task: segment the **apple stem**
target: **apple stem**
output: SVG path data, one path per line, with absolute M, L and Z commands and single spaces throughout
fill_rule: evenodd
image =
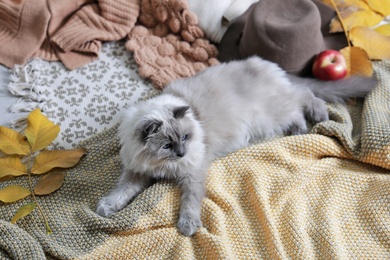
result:
M 331 0 L 332 5 L 335 10 L 340 22 L 345 34 L 347 41 L 349 49 L 351 46 L 349 36 L 344 23 L 340 13 L 337 6 L 334 1 L 335 0 Z

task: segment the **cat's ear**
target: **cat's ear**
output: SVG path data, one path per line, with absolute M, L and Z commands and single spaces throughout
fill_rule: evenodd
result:
M 159 128 L 162 124 L 162 121 L 155 120 L 151 119 L 146 119 L 148 120 L 145 120 L 140 123 L 140 127 L 138 129 L 141 135 L 141 138 L 144 140 L 150 135 L 157 132 Z
M 178 106 L 180 107 L 175 107 L 173 110 L 173 115 L 175 119 L 179 119 L 184 117 L 185 114 L 190 107 L 188 106 Z

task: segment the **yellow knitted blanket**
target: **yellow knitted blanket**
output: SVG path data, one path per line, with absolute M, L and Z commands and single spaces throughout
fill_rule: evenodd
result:
M 9 221 L 20 204 L 0 204 L 0 259 L 11 259 L 273 259 L 390 259 L 390 62 L 375 62 L 375 71 L 380 83 L 364 101 L 357 101 L 346 106 L 329 105 L 331 121 L 316 125 L 310 134 L 298 136 L 277 138 L 248 147 L 217 160 L 211 165 L 207 182 L 207 198 L 203 199 L 202 212 L 203 227 L 192 237 L 183 237 L 175 226 L 178 216 L 180 191 L 173 183 L 159 182 L 139 195 L 132 204 L 110 218 L 102 218 L 94 213 L 97 201 L 113 187 L 120 173 L 119 147 L 115 127 L 101 133 L 82 144 L 90 151 L 75 168 L 65 170 L 66 177 L 64 186 L 53 194 L 39 198 L 54 233 L 48 236 L 37 211 L 22 219 L 14 226 Z

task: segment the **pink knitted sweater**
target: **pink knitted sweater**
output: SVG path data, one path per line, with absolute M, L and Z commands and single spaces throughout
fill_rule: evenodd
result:
M 92 61 L 98 57 L 102 42 L 120 40 L 127 37 L 127 48 L 134 53 L 135 59 L 139 66 L 140 75 L 151 80 L 156 87 L 162 88 L 173 79 L 192 75 L 208 66 L 218 63 L 216 59 L 217 49 L 206 40 L 198 26 L 196 16 L 188 11 L 185 0 L 143 0 L 141 6 L 141 0 L 69 0 L 65 1 L 51 0 L 0 0 L 0 63 L 12 68 L 15 64 L 25 64 L 31 57 L 39 57 L 46 60 L 60 60 L 69 69 L 74 69 Z
M 121 39 L 127 35 L 134 26 L 139 12 L 140 1 L 130 1 L 122 0 L 118 1 L 106 0 L 95 1 L 91 0 L 69 0 L 65 1 L 49 0 L 0 0 L 0 23 L 0 62 L 6 66 L 11 67 L 16 64 L 25 64 L 30 57 L 38 57 L 48 60 L 61 60 L 67 68 L 73 69 L 83 65 L 97 58 L 101 45 L 101 41 L 112 41 Z

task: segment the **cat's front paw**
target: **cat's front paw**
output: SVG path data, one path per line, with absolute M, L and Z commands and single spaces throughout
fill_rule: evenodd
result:
M 116 202 L 108 197 L 104 197 L 98 202 L 96 212 L 99 216 L 108 217 L 112 215 L 120 210 Z
M 181 233 L 186 236 L 191 236 L 196 233 L 197 229 L 202 226 L 202 224 L 199 216 L 192 216 L 188 214 L 184 214 L 180 215 L 177 225 L 178 228 Z

